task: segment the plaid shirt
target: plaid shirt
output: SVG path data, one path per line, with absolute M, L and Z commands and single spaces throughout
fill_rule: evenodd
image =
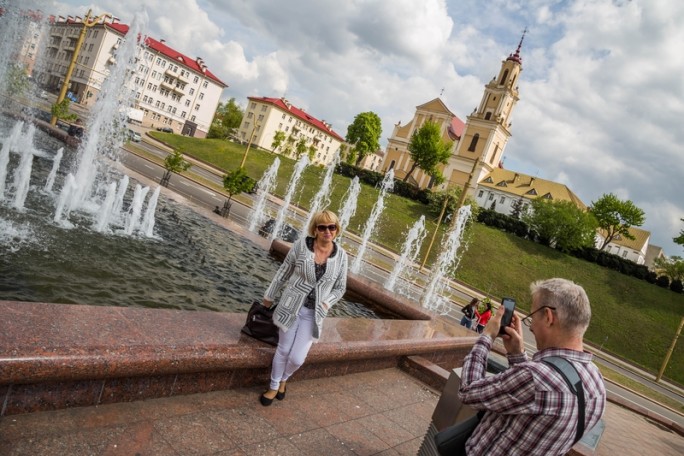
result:
M 563 357 L 572 363 L 582 380 L 586 402 L 585 431 L 590 430 L 598 421 L 604 412 L 606 395 L 603 379 L 598 369 L 592 362 L 593 356 L 588 353 L 565 349 L 546 349 L 535 354 L 530 362 L 525 354 L 508 356 L 510 368 L 497 375 L 485 376 L 488 355 L 493 342 L 489 336 L 481 335 L 464 361 L 459 396 L 463 403 L 486 413 L 466 445 L 467 455 L 564 455 L 572 448 L 576 432 L 578 416 L 577 398 L 569 389 L 563 378 L 551 367 L 539 361 L 544 357 L 553 356 Z

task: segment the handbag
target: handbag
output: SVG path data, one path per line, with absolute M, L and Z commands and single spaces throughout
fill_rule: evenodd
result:
M 439 432 L 434 437 L 435 443 L 439 454 L 443 456 L 466 456 L 466 451 L 465 446 L 466 442 L 470 437 L 480 422 L 485 413 L 481 411 L 476 414 L 462 421 Z
M 258 300 L 254 300 L 248 312 L 245 325 L 242 327 L 241 332 L 266 343 L 277 346 L 279 337 L 279 328 L 273 323 L 273 314 L 276 306 L 274 305 L 269 308 L 264 307 Z

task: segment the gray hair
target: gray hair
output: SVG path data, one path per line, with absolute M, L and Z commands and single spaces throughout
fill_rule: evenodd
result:
M 581 337 L 589 325 L 591 317 L 591 311 L 589 299 L 584 289 L 579 285 L 569 280 L 560 278 L 553 278 L 546 280 L 533 282 L 530 286 L 531 293 L 533 297 L 537 296 L 540 304 L 556 308 L 556 312 L 561 328 L 571 332 L 578 333 Z

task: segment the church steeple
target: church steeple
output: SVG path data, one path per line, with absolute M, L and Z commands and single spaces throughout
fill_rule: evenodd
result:
M 501 64 L 500 71 L 486 86 L 480 103 L 467 118 L 465 129 L 455 151 L 454 157 L 456 161 L 450 183 L 463 185 L 475 161 L 479 158 L 480 162 L 473 176 L 472 187 L 467 191 L 472 192 L 477 183 L 495 167 L 499 164 L 502 158 L 506 144 L 511 135 L 510 128 L 512 124 L 510 120 L 513 109 L 519 98 L 517 82 L 522 69 L 521 49 L 526 32 L 526 28 L 515 51 L 510 54 Z

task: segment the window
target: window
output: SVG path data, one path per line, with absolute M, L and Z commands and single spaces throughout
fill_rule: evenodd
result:
M 264 119 L 264 115 L 262 114 L 258 116 L 258 120 L 261 121 Z
M 256 103 L 254 102 L 253 101 L 250 105 L 250 109 L 252 109 L 256 108 Z
M 493 200 L 494 196 L 494 195 L 490 193 L 488 197 L 488 201 L 489 199 L 490 201 Z
M 88 52 L 92 52 L 94 44 L 95 43 L 92 43 L 89 45 Z
M 508 70 L 509 69 L 505 70 L 499 83 L 501 85 L 503 85 L 505 82 L 508 76 Z
M 191 121 L 194 122 L 196 121 L 196 117 L 194 114 L 191 118 Z
M 194 77 L 194 81 L 192 82 L 197 83 L 199 79 L 199 78 L 200 77 L 196 76 Z
M 481 198 L 483 196 L 484 192 L 483 190 L 480 190 L 478 194 L 478 198 Z
M 476 148 L 478 140 L 479 140 L 479 135 L 477 132 L 473 137 L 470 144 L 468 148 L 468 151 L 474 152 Z
M 623 258 L 627 258 L 626 257 L 628 253 L 626 250 L 624 251 L 623 251 L 622 256 Z
M 263 112 L 267 110 L 267 106 L 266 105 L 262 105 L 261 110 Z
M 191 88 L 189 91 L 189 95 L 193 95 L 195 91 L 194 88 Z
M 200 93 L 198 98 L 200 99 L 198 100 L 202 100 L 204 97 L 204 93 Z
M 253 112 L 248 112 L 247 114 L 247 118 L 250 118 L 250 120 L 253 116 Z
M 491 112 L 487 112 L 485 115 L 485 120 L 490 120 L 491 118 Z
M 505 201 L 505 197 L 502 196 L 500 199 L 499 204 L 503 204 Z
M 200 106 L 199 104 L 196 104 L 194 109 L 197 110 L 199 110 Z
M 208 86 L 208 81 L 204 81 L 203 85 L 202 86 L 203 88 L 207 88 Z
M 161 65 L 161 58 L 158 57 L 156 61 L 157 65 Z

